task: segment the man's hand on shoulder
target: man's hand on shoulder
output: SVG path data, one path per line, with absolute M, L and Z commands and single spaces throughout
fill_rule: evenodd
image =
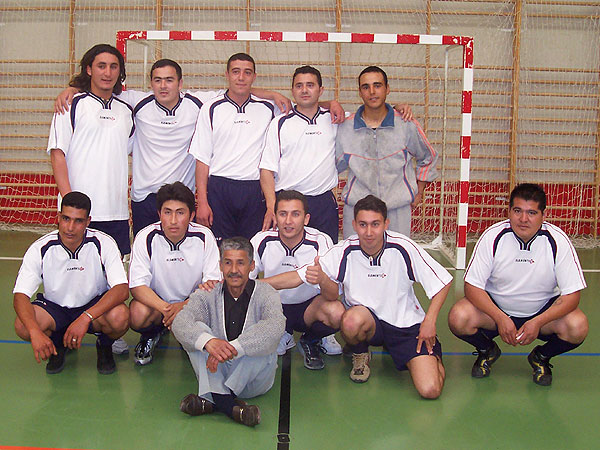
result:
M 204 291 L 209 292 L 213 290 L 216 285 L 221 281 L 218 280 L 207 280 L 207 281 L 203 283 L 198 285 L 198 289 Z
M 283 114 L 287 114 L 292 108 L 292 103 L 289 98 L 277 92 L 273 92 L 273 101 L 275 104 Z
M 411 108 L 410 105 L 406 104 L 396 104 L 398 105 L 394 105 L 394 109 L 400 114 L 402 118 L 405 122 L 413 120 L 414 116 Z
M 272 229 L 276 229 L 276 219 L 274 211 L 271 209 L 267 209 L 267 210 L 264 217 L 262 229 L 261 231 L 266 231 Z
M 340 124 L 344 122 L 345 118 L 345 112 L 343 108 L 339 102 L 335 100 L 331 100 L 329 104 L 329 108 L 331 115 L 332 123 L 336 124 Z
M 60 114 L 67 113 L 72 102 L 74 95 L 80 91 L 76 88 L 72 87 L 68 87 L 60 93 L 55 100 L 54 105 L 54 112 Z

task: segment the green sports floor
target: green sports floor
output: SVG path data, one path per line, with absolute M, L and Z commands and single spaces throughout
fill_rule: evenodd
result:
M 304 369 L 300 355 L 295 348 L 280 360 L 275 385 L 267 394 L 253 400 L 262 410 L 262 423 L 251 430 L 219 414 L 191 418 L 178 410 L 181 397 L 197 390 L 194 375 L 186 354 L 171 335 L 162 340 L 151 366 L 135 367 L 131 356 L 138 336 L 130 330 L 125 337 L 131 348 L 129 356 L 116 356 L 118 371 L 106 377 L 97 373 L 94 337 L 87 336 L 81 349 L 68 354 L 64 372 L 47 376 L 44 363 L 38 365 L 33 357 L 30 345 L 19 340 L 13 330 L 12 288 L 24 251 L 38 236 L 31 233 L 1 231 L 0 236 L 0 401 L 0 448 L 131 449 L 428 449 L 583 449 L 600 448 L 600 391 L 599 386 L 600 360 L 600 249 L 579 251 L 588 287 L 583 293 L 580 306 L 589 318 L 590 332 L 584 344 L 570 354 L 554 358 L 554 382 L 550 388 L 533 384 L 526 356 L 533 346 L 515 349 L 500 342 L 503 353 L 490 378 L 478 380 L 470 378 L 470 369 L 474 359 L 469 346 L 451 335 L 445 322 L 449 308 L 462 294 L 462 271 L 455 272 L 455 283 L 438 320 L 438 333 L 443 346 L 447 377 L 443 395 L 435 401 L 422 400 L 417 394 L 407 372 L 397 373 L 389 356 L 375 348 L 370 381 L 361 385 L 352 383 L 348 378 L 351 362 L 341 356 L 326 356 L 326 369 L 314 373 Z

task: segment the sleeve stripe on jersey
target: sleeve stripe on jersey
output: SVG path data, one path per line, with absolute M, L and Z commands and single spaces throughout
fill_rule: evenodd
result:
M 216 107 L 217 106 L 227 102 L 227 101 L 228 100 L 225 98 L 218 100 L 211 104 L 209 110 L 209 119 L 211 127 L 211 131 L 213 128 L 213 121 L 214 111 Z
M 134 116 L 138 113 L 140 109 L 152 101 L 156 99 L 154 95 L 149 95 L 136 104 L 133 110 L 133 114 Z
M 493 248 L 492 255 L 494 258 L 495 256 L 499 242 L 503 236 L 509 233 L 513 233 L 513 230 L 510 228 L 506 228 L 499 233 L 494 240 L 493 244 Z
M 505 226 L 508 221 L 506 220 L 497 223 L 491 226 L 484 231 L 476 243 L 472 253 L 470 261 L 465 271 L 464 277 L 466 278 L 466 276 L 472 264 L 475 259 L 475 256 L 478 250 L 481 243 L 486 235 L 496 230 L 497 227 L 501 227 Z
M 262 261 L 262 259 L 263 255 L 266 248 L 266 245 L 270 242 L 277 241 L 280 239 L 276 236 L 272 236 L 266 235 L 262 240 L 259 245 L 257 250 L 258 254 Z
M 565 240 L 569 247 L 573 260 L 577 266 L 581 282 L 586 286 L 585 280 L 578 256 L 576 251 L 571 241 L 564 231 L 558 227 L 549 223 L 546 223 L 546 226 L 562 236 Z
M 75 96 L 72 101 L 70 112 L 71 125 L 73 130 L 75 129 L 75 124 L 76 108 L 79 101 L 87 96 L 87 92 L 86 94 Z
M 407 251 L 401 245 L 387 242 L 386 248 L 398 250 L 402 255 L 406 265 L 408 278 L 412 281 L 416 281 L 413 270 L 412 263 L 411 259 Z
M 338 274 L 336 278 L 340 283 L 343 283 L 345 277 L 347 262 L 349 256 L 352 251 L 361 251 L 360 245 L 356 244 L 350 244 L 344 251 L 343 255 L 341 259 L 338 271 Z
M 190 100 L 195 104 L 197 105 L 199 109 L 202 108 L 203 104 L 201 100 L 198 98 L 188 93 L 186 93 L 185 92 L 184 97 Z
M 553 259 L 554 263 L 556 263 L 557 251 L 557 244 L 554 238 L 550 233 L 549 231 L 545 230 L 539 230 L 538 235 L 546 237 L 552 249 Z

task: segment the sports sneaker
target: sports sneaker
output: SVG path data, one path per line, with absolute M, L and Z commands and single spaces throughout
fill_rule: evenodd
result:
M 214 411 L 214 405 L 209 401 L 195 394 L 187 394 L 181 401 L 179 409 L 183 412 L 192 416 L 196 416 L 200 415 L 209 414 Z
M 304 367 L 311 370 L 318 370 L 323 369 L 325 365 L 318 348 L 316 342 L 310 342 L 302 336 L 299 341 L 299 345 L 298 349 L 300 353 L 304 356 Z
M 62 345 L 55 347 L 56 349 L 57 355 L 50 355 L 46 367 L 46 372 L 49 374 L 56 374 L 62 371 L 65 365 L 65 357 L 67 349 Z
M 359 383 L 363 383 L 369 380 L 370 372 L 370 368 L 369 364 L 371 356 L 370 352 L 363 353 L 352 353 L 352 364 L 353 366 L 350 375 L 350 379 L 355 382 Z
M 280 356 L 284 355 L 287 351 L 289 349 L 293 348 L 296 344 L 293 335 L 290 334 L 286 332 L 285 331 L 278 345 L 277 350 L 277 354 Z
M 99 373 L 104 375 L 113 373 L 116 369 L 116 366 L 111 347 L 109 346 L 102 346 L 101 347 L 99 337 L 96 341 L 97 357 L 97 369 Z
M 150 338 L 141 337 L 138 343 L 135 348 L 134 361 L 136 365 L 146 365 L 151 363 L 153 359 L 153 355 L 155 348 L 159 341 L 161 336 L 159 332 L 157 334 Z
M 552 373 L 551 368 L 553 367 L 549 362 L 550 358 L 542 355 L 539 351 L 540 346 L 536 346 L 528 356 L 528 363 L 532 366 L 533 370 L 533 381 L 537 384 L 543 386 L 547 386 L 551 385 L 552 381 Z
M 324 337 L 323 337 L 319 345 L 320 350 L 325 354 L 330 355 L 338 355 L 342 354 L 342 348 L 336 339 L 334 334 Z
M 112 350 L 113 354 L 121 355 L 129 352 L 129 347 L 127 343 L 123 338 L 118 338 L 120 339 L 115 340 L 112 345 Z
M 260 410 L 258 406 L 254 405 L 249 405 L 247 404 L 243 406 L 237 406 L 237 405 L 233 407 L 233 413 L 232 417 L 235 422 L 248 426 L 253 427 L 260 423 L 261 419 Z
M 481 378 L 489 376 L 491 369 L 492 364 L 501 356 L 501 351 L 495 341 L 492 341 L 492 346 L 486 351 L 478 350 L 472 353 L 478 356 L 472 368 L 471 376 L 477 378 Z

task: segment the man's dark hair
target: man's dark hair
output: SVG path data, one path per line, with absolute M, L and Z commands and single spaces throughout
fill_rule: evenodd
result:
M 228 238 L 223 240 L 219 248 L 220 254 L 220 259 L 222 259 L 225 251 L 230 250 L 241 250 L 246 252 L 248 256 L 249 263 L 252 263 L 254 255 L 254 250 L 253 246 L 249 240 L 244 237 L 238 236 L 236 237 Z
M 386 73 L 384 70 L 377 66 L 369 66 L 364 69 L 361 72 L 358 77 L 358 83 L 360 88 L 360 78 L 361 78 L 363 74 L 373 72 L 382 74 L 384 79 L 385 85 L 386 86 L 388 86 L 388 78 Z
M 302 74 L 311 74 L 316 76 L 318 83 L 319 87 L 322 87 L 322 78 L 321 74 L 319 70 L 311 66 L 307 65 L 300 67 L 296 68 L 296 69 L 293 75 L 292 84 L 292 88 L 294 85 L 295 79 L 297 75 Z
M 518 198 L 522 199 L 526 201 L 534 201 L 538 203 L 538 208 L 542 213 L 545 211 L 547 200 L 546 194 L 542 187 L 536 184 L 528 183 L 523 183 L 516 186 L 512 191 L 510 195 L 509 208 L 512 208 L 514 203 L 514 199 Z
M 229 57 L 227 64 L 227 71 L 229 71 L 231 62 L 239 60 L 251 62 L 253 67 L 253 71 L 256 72 L 254 59 L 249 55 L 245 53 L 237 53 Z
M 91 201 L 89 197 L 85 194 L 81 192 L 77 191 L 71 191 L 62 198 L 61 207 L 61 213 L 64 207 L 71 207 L 85 211 L 88 218 L 90 213 L 91 207 Z
M 125 65 L 123 55 L 114 47 L 108 44 L 97 44 L 88 50 L 83 56 L 80 62 L 80 73 L 74 76 L 69 83 L 69 86 L 77 88 L 81 91 L 89 92 L 91 88 L 91 78 L 87 72 L 87 68 L 92 66 L 93 61 L 99 54 L 108 53 L 116 56 L 119 62 L 120 75 L 113 89 L 113 93 L 119 95 L 123 89 L 123 82 L 125 81 L 126 77 Z
M 160 213 L 163 205 L 166 201 L 173 200 L 179 201 L 185 204 L 188 208 L 190 213 L 195 212 L 195 197 L 192 191 L 180 181 L 178 181 L 171 184 L 165 184 L 158 190 L 156 199 L 157 203 L 157 209 Z
M 150 79 L 152 79 L 154 69 L 165 67 L 169 67 L 169 66 L 174 68 L 176 72 L 178 80 L 182 80 L 182 69 L 180 65 L 176 62 L 170 59 L 160 59 L 155 62 L 152 66 L 150 70 Z
M 305 215 L 308 211 L 308 204 L 305 196 L 301 193 L 295 190 L 281 190 L 277 196 L 275 205 L 274 212 L 277 213 L 279 202 L 282 201 L 299 200 L 302 204 L 304 209 Z
M 384 201 L 378 198 L 373 195 L 368 195 L 361 199 L 355 204 L 354 209 L 354 220 L 360 211 L 364 210 L 369 211 L 373 211 L 382 214 L 384 220 L 388 219 L 387 218 L 387 207 Z

